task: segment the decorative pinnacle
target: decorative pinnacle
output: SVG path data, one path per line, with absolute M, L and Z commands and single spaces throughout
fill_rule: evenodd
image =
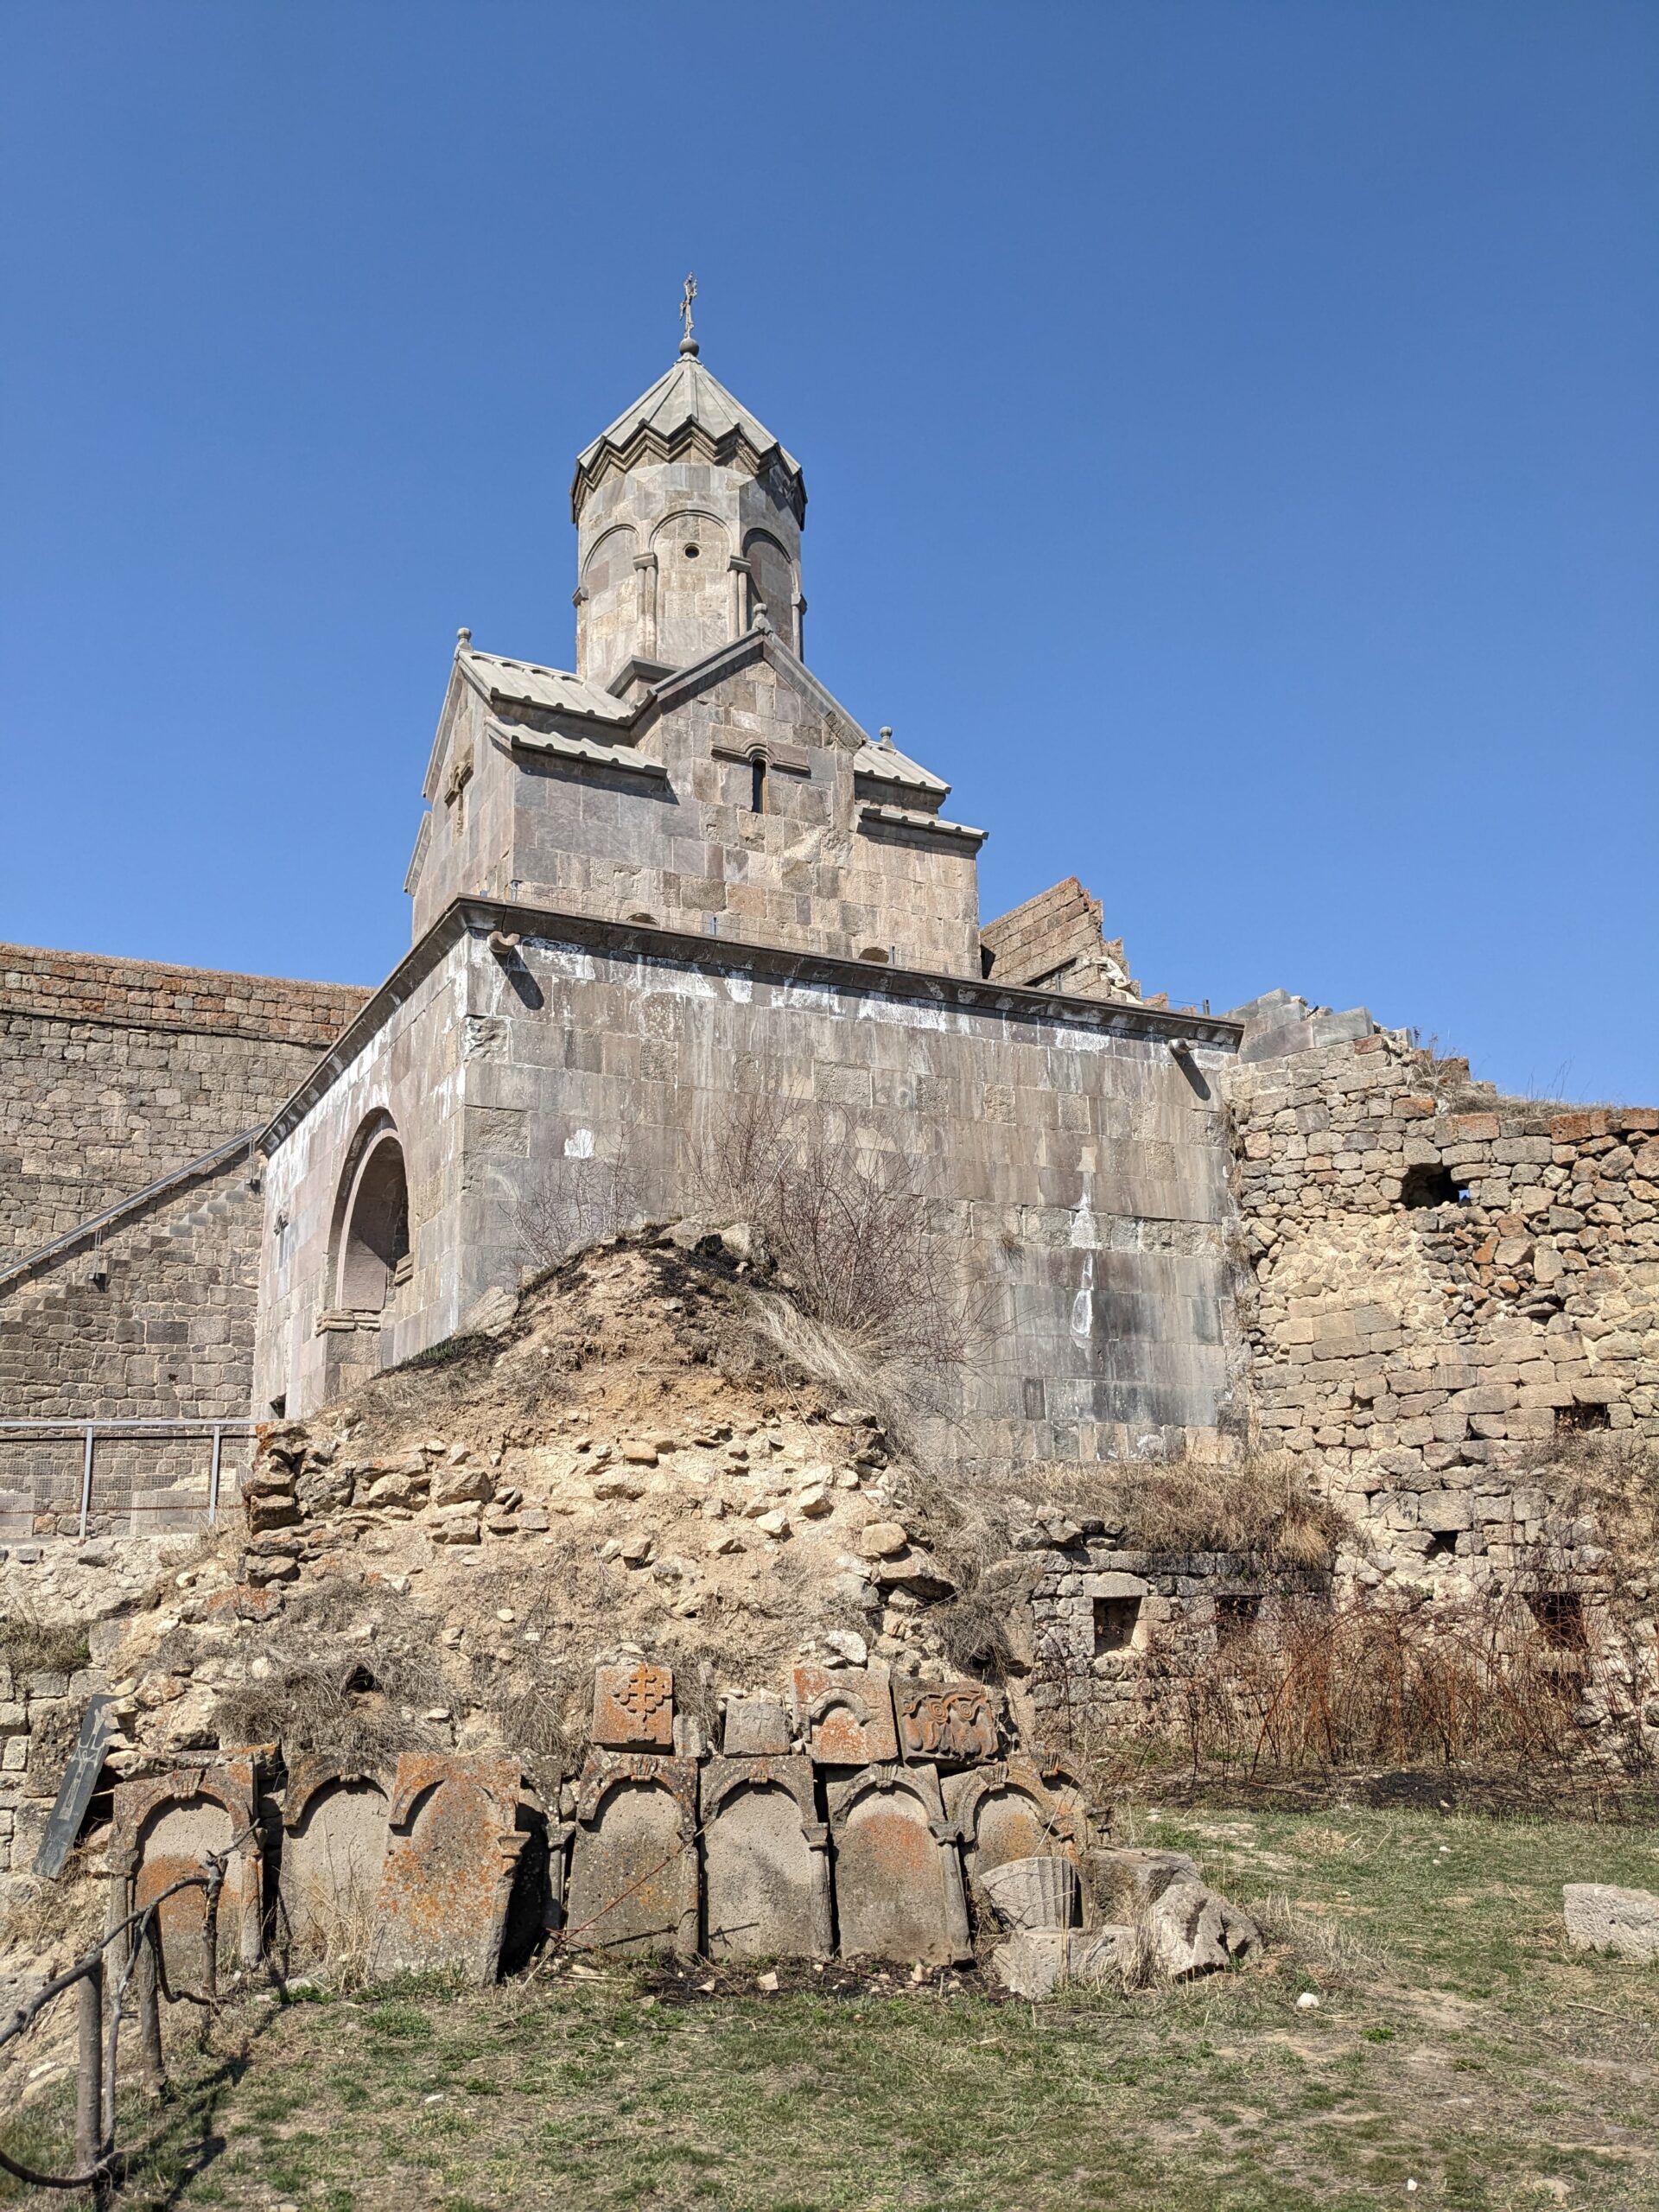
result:
M 884 748 L 892 749 L 893 732 L 891 726 L 882 726 L 879 731 L 879 741 Z
M 694 274 L 688 274 L 683 285 L 680 310 L 683 325 L 683 334 L 678 350 L 681 357 L 696 358 L 700 354 L 700 346 L 693 334 L 693 319 L 692 304 L 697 294 L 697 288 Z
M 470 645 L 472 632 L 470 627 L 463 626 L 458 629 L 456 634 L 458 649 L 464 649 Z

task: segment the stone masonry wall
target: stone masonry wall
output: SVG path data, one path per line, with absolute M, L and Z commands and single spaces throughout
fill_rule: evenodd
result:
M 1481 1583 L 1515 1562 L 1541 1532 L 1544 1496 L 1526 1480 L 1525 1462 L 1558 1435 L 1598 1427 L 1659 1436 L 1659 1113 L 1649 1109 L 1551 1110 L 1469 1084 L 1465 1063 L 1434 1061 L 1397 1033 L 1381 1032 L 1281 1059 L 1230 1066 L 1226 1084 L 1236 1128 L 1241 1229 L 1257 1286 L 1243 1321 L 1253 1354 L 1253 1408 L 1262 1439 L 1301 1455 L 1367 1529 L 1376 1546 L 1367 1573 Z
M 368 996 L 358 988 L 249 976 L 24 947 L 0 946 L 0 1254 L 19 1256 L 268 1117 Z
M 405 1358 L 458 1328 L 486 1292 L 514 1285 L 527 1255 L 513 1210 L 522 1194 L 615 1164 L 634 1177 L 643 1212 L 678 1215 L 695 1204 L 694 1147 L 721 1128 L 746 1090 L 842 1116 L 865 1150 L 905 1157 L 926 1177 L 952 1260 L 992 1295 L 994 1328 L 965 1376 L 950 1452 L 963 1462 L 1121 1458 L 1154 1440 L 1171 1450 L 1225 1422 L 1233 1376 L 1228 1332 L 1232 1266 L 1224 1249 L 1228 1155 L 1215 1084 L 1237 1033 L 1214 1024 L 1183 1059 L 1170 1051 L 1161 1020 L 1140 1009 L 912 980 L 851 962 L 817 963 L 506 909 L 502 924 L 523 938 L 506 960 L 490 951 L 488 912 L 420 979 L 400 987 L 382 1025 L 272 1149 L 256 1399 L 301 1414 L 323 1402 L 340 1205 L 353 1139 L 373 1115 L 389 1114 L 405 1150 L 413 1246 L 410 1280 L 381 1331 L 383 1364 Z
M 83 1439 L 73 1424 L 92 1419 L 248 1418 L 262 1204 L 240 1155 L 210 1177 L 192 1183 L 116 1227 L 94 1258 L 89 1248 L 73 1251 L 0 1295 L 0 1419 L 63 1420 L 62 1429 L 0 1435 L 0 1539 L 67 1533 L 78 1521 Z M 90 1532 L 149 1533 L 197 1521 L 207 1505 L 211 1440 L 203 1433 L 99 1439 L 97 1442 Z M 227 1496 L 247 1446 L 227 1439 L 222 1471 Z

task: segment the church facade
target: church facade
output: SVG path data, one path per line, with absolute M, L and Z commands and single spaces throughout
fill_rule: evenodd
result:
M 1084 938 L 1035 988 L 1011 939 L 1009 976 L 979 926 L 976 858 L 984 833 L 948 817 L 946 781 L 856 722 L 804 659 L 803 474 L 791 454 L 705 369 L 690 337 L 673 368 L 579 456 L 575 475 L 576 668 L 563 671 L 458 644 L 425 782 L 427 805 L 410 872 L 414 949 L 270 1126 L 255 1402 L 304 1413 L 370 1365 L 405 1358 L 461 1329 L 489 1294 L 517 1281 L 527 1195 L 555 1208 L 609 1172 L 650 1215 L 690 1206 L 696 1161 L 755 1093 L 830 1121 L 863 1151 L 918 1161 L 955 1271 L 980 1294 L 988 1339 L 956 1408 L 958 1449 L 973 1459 L 1122 1451 L 1129 1435 L 1216 1430 L 1229 1404 L 1225 1160 L 1216 1087 L 1240 1025 L 1141 1002 L 1080 893 Z

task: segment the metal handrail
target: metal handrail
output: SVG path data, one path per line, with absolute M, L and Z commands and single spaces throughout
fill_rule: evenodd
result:
M 160 1178 L 141 1190 L 118 1200 L 17 1260 L 0 1267 L 0 1293 L 90 1239 L 101 1237 L 103 1232 L 171 1191 L 208 1174 L 231 1161 L 239 1153 L 245 1152 L 252 1164 L 258 1130 L 242 1133 Z
M 247 1436 L 257 1433 L 257 1425 L 251 1418 L 214 1416 L 96 1418 L 89 1421 L 67 1415 L 59 1417 L 0 1418 L 0 1437 L 13 1432 L 29 1433 L 54 1431 L 82 1438 L 84 1446 L 79 1505 L 78 1541 L 86 1539 L 91 1506 L 96 1440 L 99 1434 L 137 1432 L 191 1433 L 213 1435 L 213 1452 L 209 1478 L 208 1526 L 216 1526 L 221 1484 L 223 1444 L 226 1435 Z

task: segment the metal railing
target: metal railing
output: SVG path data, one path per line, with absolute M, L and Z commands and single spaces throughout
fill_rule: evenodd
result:
M 92 1505 L 96 1446 L 99 1437 L 123 1437 L 137 1441 L 149 1434 L 162 1440 L 189 1434 L 212 1436 L 207 1523 L 215 1526 L 219 1511 L 225 1439 L 253 1436 L 257 1426 L 251 1419 L 208 1416 L 78 1420 L 71 1416 L 25 1419 L 0 1418 L 0 1441 L 14 1437 L 25 1440 L 32 1437 L 46 1441 L 55 1436 L 79 1439 L 82 1445 L 78 1536 L 85 1541 Z

